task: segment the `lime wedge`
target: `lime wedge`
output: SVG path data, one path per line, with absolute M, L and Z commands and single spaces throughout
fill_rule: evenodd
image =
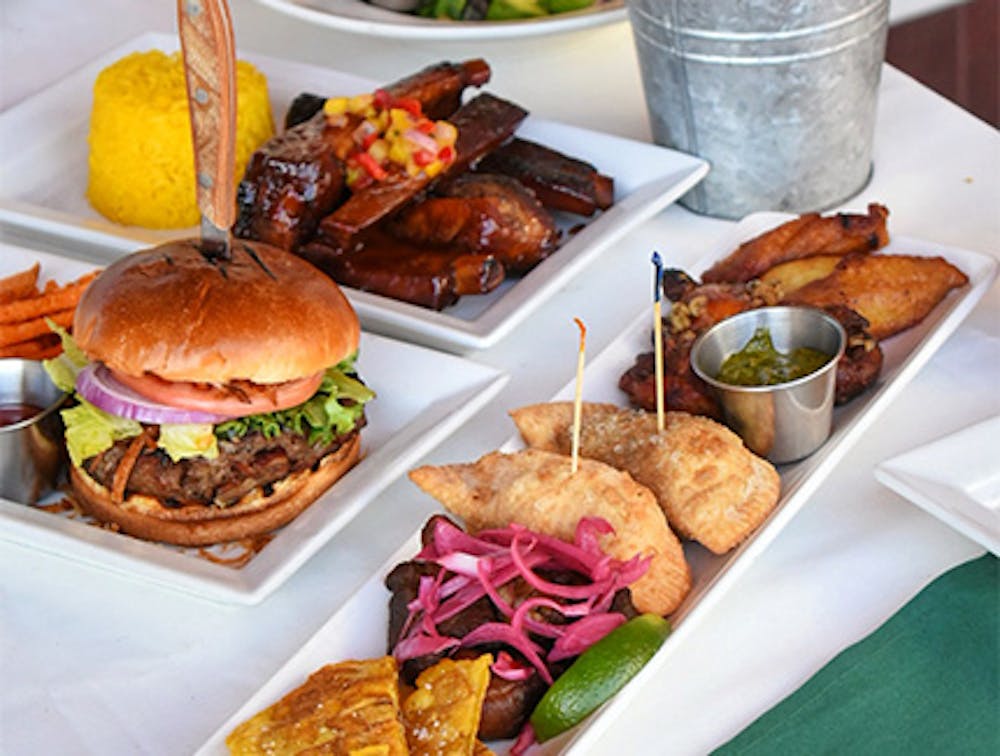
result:
M 584 651 L 547 691 L 537 705 L 530 718 L 537 740 L 543 742 L 573 727 L 617 692 L 636 674 L 657 651 L 671 631 L 671 625 L 666 619 L 654 614 L 643 614 L 628 621 L 616 628 Z

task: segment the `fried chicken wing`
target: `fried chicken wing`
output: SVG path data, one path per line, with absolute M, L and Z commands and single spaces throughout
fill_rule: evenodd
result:
M 967 284 L 969 277 L 941 257 L 924 257 L 904 255 L 852 255 L 841 260 L 830 275 L 803 286 L 784 300 L 788 303 L 825 307 L 832 305 L 843 305 L 855 311 L 868 321 L 868 332 L 877 340 L 885 339 L 922 321 L 950 290 Z
M 780 479 L 773 465 L 750 452 L 736 434 L 718 422 L 681 412 L 666 412 L 664 431 L 658 432 L 656 414 L 623 409 L 610 404 L 583 404 L 579 453 L 625 471 L 654 493 L 672 529 L 681 537 L 696 540 L 718 555 L 728 552 L 756 529 L 776 505 L 780 492 Z M 570 401 L 525 406 L 510 413 L 524 441 L 529 447 L 565 454 L 570 452 L 574 407 Z
M 627 560 L 639 554 L 653 557 L 648 571 L 631 587 L 633 602 L 639 611 L 666 615 L 675 610 L 691 587 L 691 576 L 679 541 L 670 529 L 652 493 L 625 473 L 591 459 L 581 459 L 577 472 L 573 474 L 569 456 L 531 449 L 509 454 L 493 452 L 474 463 L 419 467 L 408 474 L 412 481 L 462 519 L 471 532 L 515 523 L 571 542 L 579 519 L 589 516 L 603 517 L 616 532 L 602 536 L 601 547 L 616 559 Z
M 729 282 L 744 282 L 758 277 L 773 266 L 789 260 L 824 254 L 842 255 L 867 252 L 881 248 L 888 243 L 887 219 L 889 211 L 883 205 L 871 203 L 867 215 L 839 213 L 829 216 L 812 213 L 805 214 L 741 244 L 735 251 L 706 270 L 701 278 L 704 283 Z

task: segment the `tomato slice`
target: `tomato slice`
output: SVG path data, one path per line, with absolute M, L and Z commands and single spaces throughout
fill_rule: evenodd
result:
M 224 385 L 168 381 L 149 373 L 138 377 L 112 371 L 115 378 L 121 383 L 151 400 L 173 407 L 208 412 L 235 417 L 266 413 L 293 407 L 307 400 L 318 390 L 323 378 L 323 372 L 307 377 L 278 384 L 257 384 L 250 381 L 234 381 Z

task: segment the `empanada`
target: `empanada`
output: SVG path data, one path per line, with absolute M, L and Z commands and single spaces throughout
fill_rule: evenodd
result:
M 571 542 L 581 517 L 598 516 L 609 522 L 616 532 L 601 537 L 600 546 L 613 557 L 625 561 L 640 553 L 653 557 L 647 573 L 631 586 L 633 603 L 639 611 L 667 615 L 676 609 L 691 587 L 691 576 L 680 542 L 670 529 L 651 491 L 624 472 L 594 460 L 580 458 L 578 471 L 572 473 L 570 457 L 541 450 L 525 450 L 514 453 L 491 452 L 474 463 L 419 467 L 408 474 L 419 487 L 442 503 L 447 510 L 463 519 L 469 532 L 516 523 Z
M 609 404 L 583 403 L 580 454 L 626 471 L 637 481 L 653 491 L 673 530 L 682 537 L 696 540 L 717 554 L 725 553 L 745 539 L 772 512 L 780 493 L 780 479 L 773 465 L 749 451 L 735 433 L 713 420 L 680 412 L 666 412 L 664 432 L 657 432 L 656 414 L 625 409 Z M 570 450 L 573 406 L 569 401 L 527 406 L 510 412 L 527 446 L 562 453 Z

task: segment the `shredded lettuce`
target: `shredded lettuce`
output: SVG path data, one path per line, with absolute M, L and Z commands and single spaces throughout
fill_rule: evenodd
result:
M 233 440 L 257 430 L 269 439 L 283 432 L 288 431 L 306 436 L 310 444 L 329 443 L 337 436 L 350 431 L 362 416 L 365 404 L 376 395 L 353 375 L 355 357 L 351 356 L 334 367 L 328 368 L 316 393 L 307 401 L 295 407 L 271 413 L 259 414 L 227 421 L 215 426 L 215 434 L 221 439 Z
M 99 454 L 112 446 L 116 441 L 137 436 L 142 432 L 142 425 L 137 421 L 119 417 L 106 412 L 77 396 L 80 404 L 60 412 L 65 426 L 65 439 L 68 453 L 73 464 L 79 467 L 84 460 Z
M 166 452 L 173 462 L 178 462 L 182 459 L 202 456 L 207 459 L 215 459 L 219 452 L 217 440 L 212 424 L 161 424 L 157 445 Z
M 49 318 L 45 320 L 50 329 L 59 335 L 63 350 L 61 354 L 54 358 L 43 361 L 43 366 L 53 382 L 60 390 L 67 392 L 73 392 L 75 388 L 76 375 L 89 363 L 87 357 L 78 346 L 70 333 Z

